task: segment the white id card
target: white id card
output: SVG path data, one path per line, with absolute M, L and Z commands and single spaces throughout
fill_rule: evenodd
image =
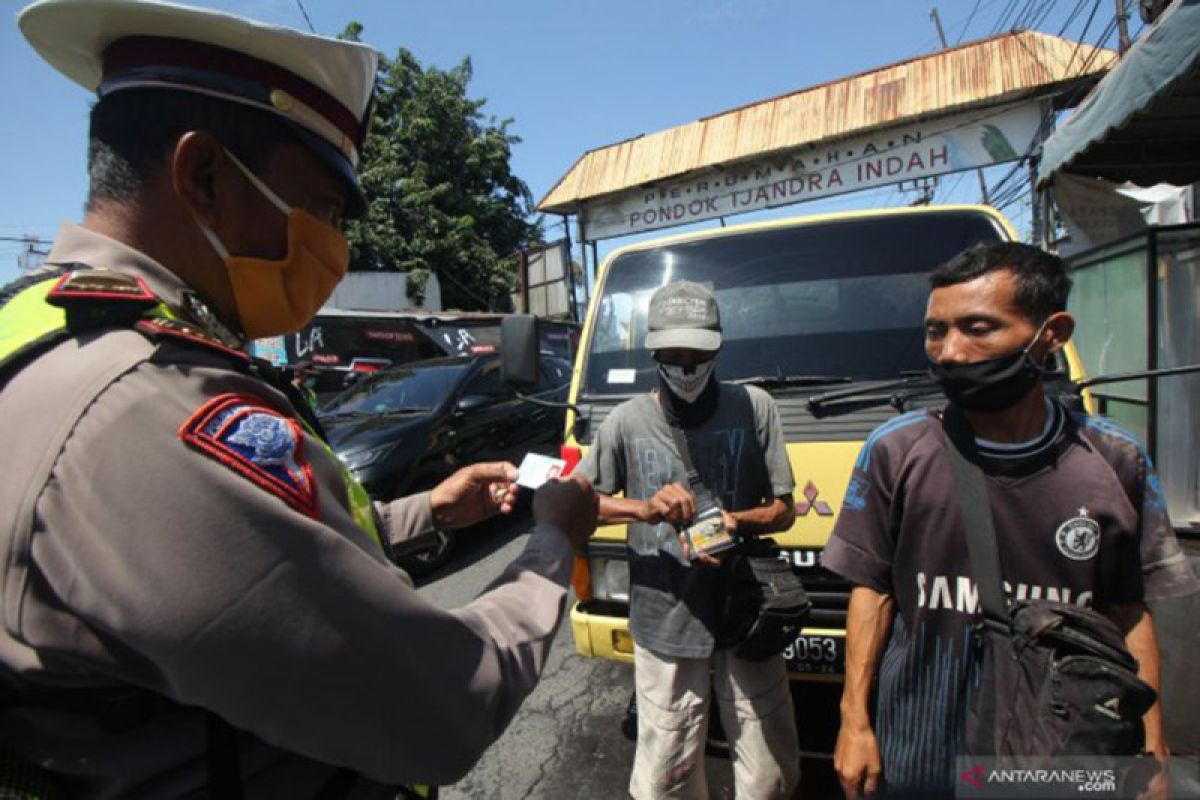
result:
M 566 461 L 534 453 L 527 453 L 519 467 L 519 475 L 516 482 L 520 486 L 532 489 L 537 489 L 547 481 L 562 475 Z

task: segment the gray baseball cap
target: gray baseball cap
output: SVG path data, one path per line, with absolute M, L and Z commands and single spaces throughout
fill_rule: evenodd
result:
M 688 281 L 677 281 L 660 288 L 651 296 L 648 314 L 648 331 L 644 346 L 651 351 L 672 348 L 683 348 L 708 351 L 719 350 L 722 341 L 719 309 L 714 295 L 702 285 Z

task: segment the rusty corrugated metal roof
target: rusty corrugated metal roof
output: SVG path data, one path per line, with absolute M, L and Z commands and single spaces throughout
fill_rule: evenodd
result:
M 812 143 L 833 140 L 877 129 L 1049 92 L 1056 86 L 1103 73 L 1117 57 L 1116 52 L 1034 31 L 1016 31 L 949 49 L 737 108 L 697 121 L 589 151 L 582 156 L 537 205 L 542 212 L 571 213 L 589 199 L 678 176 L 688 172 Z

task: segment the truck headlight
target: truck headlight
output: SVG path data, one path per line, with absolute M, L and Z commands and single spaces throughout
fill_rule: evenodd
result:
M 623 558 L 617 558 L 601 555 L 593 555 L 590 559 L 590 569 L 593 598 L 597 600 L 621 602 L 629 602 L 629 562 Z

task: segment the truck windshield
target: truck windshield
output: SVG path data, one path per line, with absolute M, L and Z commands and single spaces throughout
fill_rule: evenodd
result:
M 996 222 L 981 211 L 960 210 L 850 218 L 778 228 L 760 229 L 630 251 L 614 258 L 605 274 L 593 322 L 581 395 L 634 395 L 655 386 L 655 365 L 644 345 L 648 299 L 658 287 L 680 279 L 698 282 L 713 290 L 720 306 L 724 341 L 716 372 L 723 381 L 777 377 L 772 388 L 847 380 L 878 380 L 927 367 L 923 344 L 923 317 L 928 294 L 927 273 L 973 243 L 1004 238 Z

